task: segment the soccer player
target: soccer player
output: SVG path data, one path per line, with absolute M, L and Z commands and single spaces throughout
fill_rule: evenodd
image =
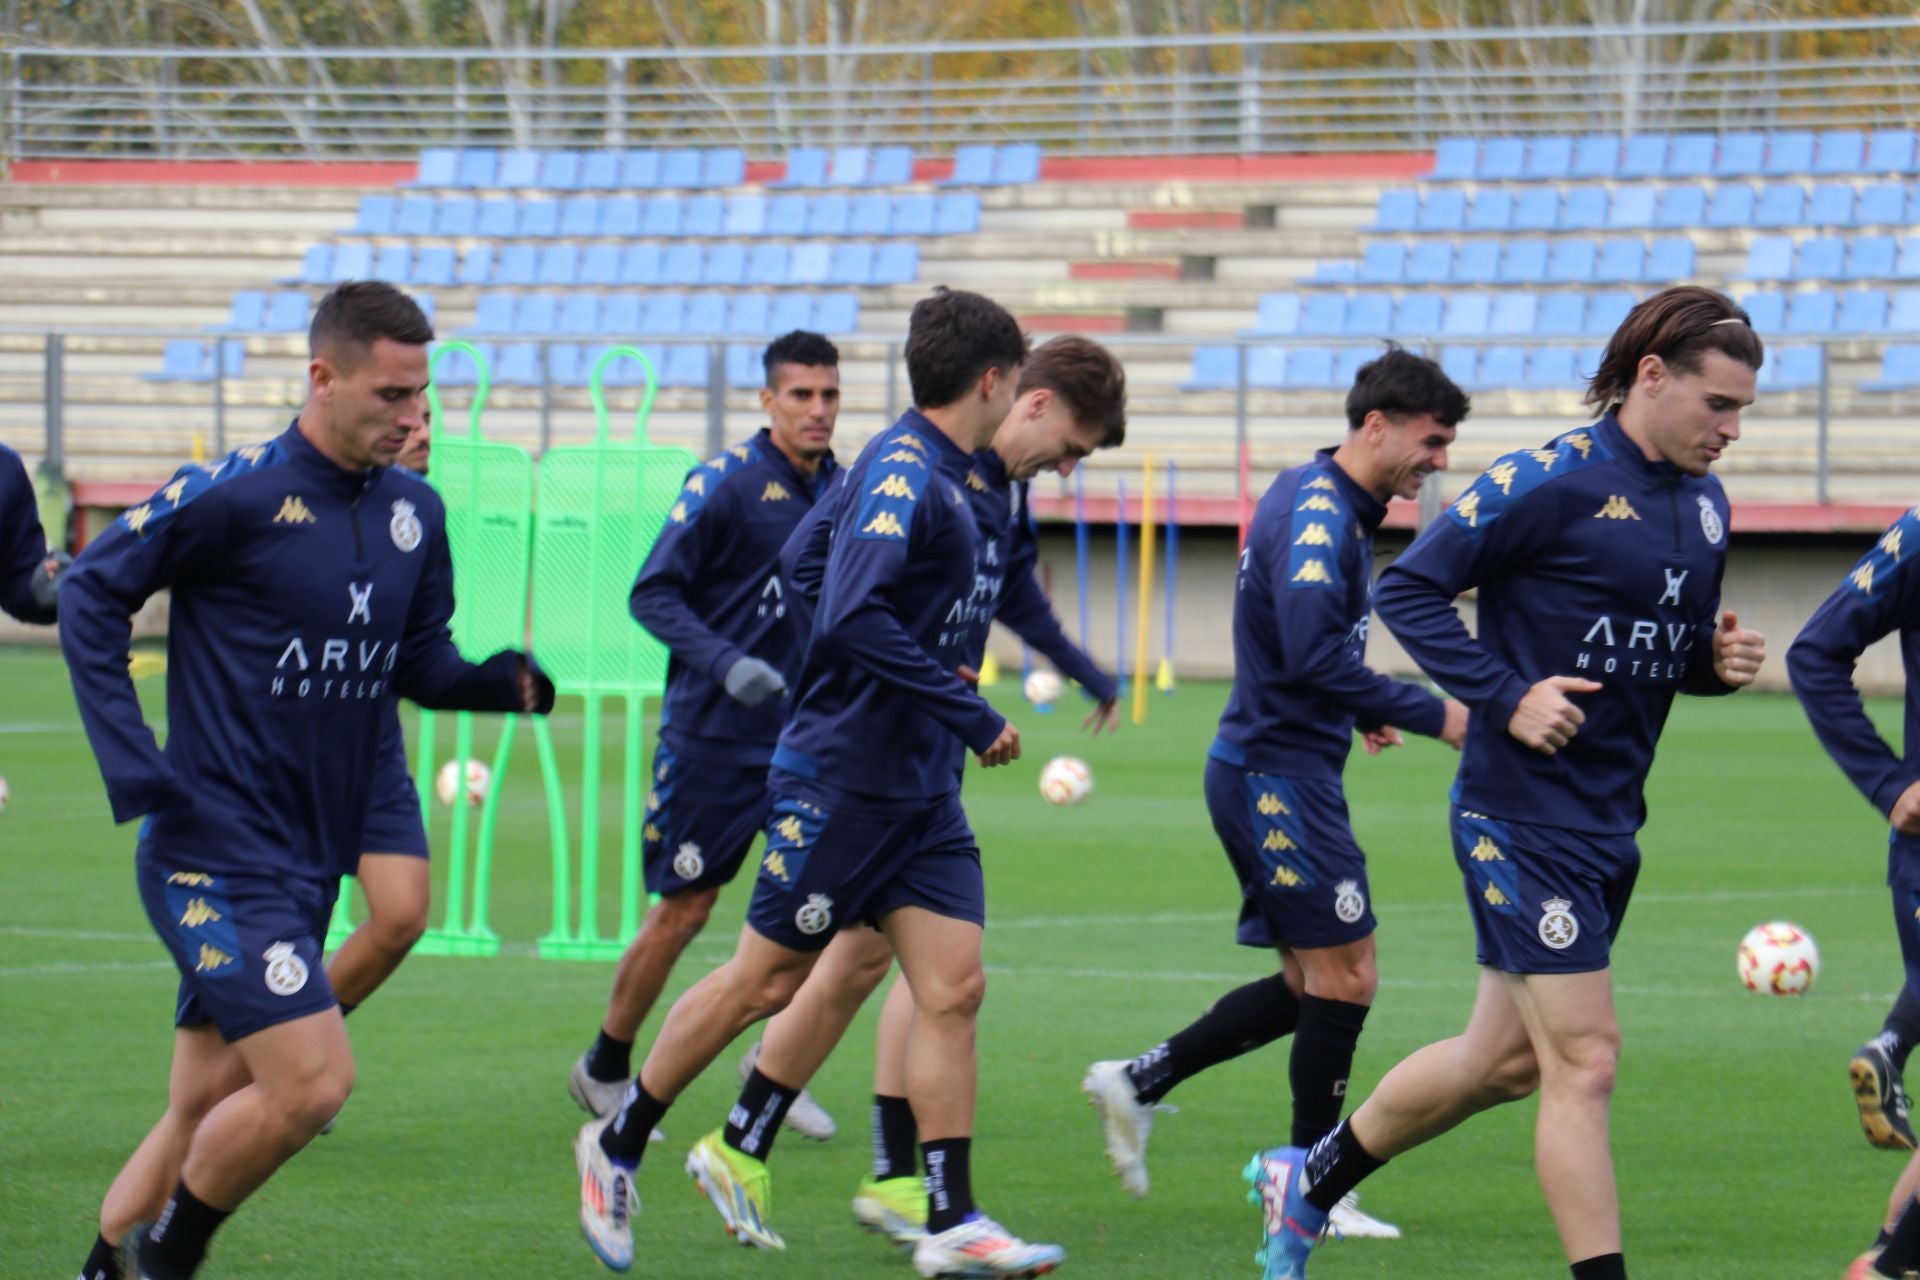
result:
M 790 686 L 799 676 L 801 647 L 787 620 L 786 590 L 778 562 L 781 547 L 837 474 L 830 446 L 840 401 L 838 350 L 822 335 L 798 330 L 775 340 L 763 354 L 766 382 L 759 395 L 770 426 L 694 470 L 638 576 L 629 602 L 635 619 L 670 648 L 670 660 L 645 827 L 645 880 L 658 899 L 619 962 L 605 1017 L 592 1047 L 574 1064 L 568 1084 L 575 1101 L 597 1118 L 612 1115 L 627 1094 L 633 1040 L 682 953 L 705 926 L 721 888 L 734 878 L 774 803 L 766 782 Z M 821 1140 L 833 1135 L 832 1118 L 807 1098 L 795 1127 Z
M 1084 337 L 1055 338 L 1033 351 L 1021 368 L 1016 401 L 987 449 L 976 454 L 964 484 L 983 542 L 973 596 L 996 618 L 1083 687 L 1095 703 L 1083 726 L 1096 734 L 1117 725 L 1116 681 L 1066 637 L 1034 573 L 1039 550 L 1027 496 L 1031 477 L 1047 470 L 1070 476 L 1091 442 L 1114 448 L 1125 439 L 1125 375 L 1109 350 Z M 883 932 L 855 924 L 836 935 L 790 1005 L 769 1022 L 739 1105 L 750 1112 L 759 1100 L 792 1098 L 823 1064 L 892 964 L 893 952 Z M 897 978 L 883 1008 L 876 1038 L 874 1105 L 872 1109 L 873 1173 L 856 1191 L 852 1210 L 861 1224 L 904 1244 L 917 1244 L 927 1219 L 927 1198 L 916 1160 L 917 1133 L 904 1081 L 914 1003 L 904 977 Z M 841 486 L 809 516 L 783 552 L 796 626 L 809 631 L 826 558 L 833 517 L 852 492 Z M 736 1182 L 764 1186 L 765 1163 L 783 1120 L 778 1104 L 732 1141 L 729 1129 L 713 1136 Z M 977 628 L 961 670 L 975 672 L 985 656 L 986 627 Z
M 101 1232 L 82 1272 L 90 1280 L 181 1280 L 197 1271 L 214 1230 L 337 1112 L 353 1084 L 352 1056 L 320 952 L 339 878 L 359 857 L 387 705 L 397 694 L 434 708 L 546 712 L 554 691 L 527 656 L 505 651 L 477 667 L 461 659 L 446 629 L 454 604 L 442 505 L 430 487 L 390 465 L 419 421 L 432 328 L 410 298 L 377 281 L 341 285 L 319 304 L 310 331 L 309 398 L 291 427 L 269 443 L 237 450 L 212 470 L 189 466 L 90 545 L 63 585 L 61 642 L 116 820 L 142 817 L 135 872 L 146 910 L 182 975 L 168 1110 L 116 1178 L 101 1209 Z M 163 752 L 145 723 L 126 664 L 132 614 L 160 588 L 172 588 L 168 675 L 169 738 Z M 222 1097 L 236 1075 L 248 1083 Z
M 1207 761 L 1204 790 L 1214 827 L 1241 887 L 1238 943 L 1278 951 L 1279 972 L 1228 992 L 1196 1021 L 1131 1061 L 1095 1062 L 1082 1085 L 1103 1121 L 1109 1155 L 1127 1192 L 1147 1194 L 1146 1146 L 1160 1099 L 1185 1079 L 1291 1033 L 1292 1143 L 1306 1146 L 1337 1123 L 1357 1040 L 1378 986 L 1366 859 L 1351 830 L 1341 779 L 1356 726 L 1370 754 L 1400 742 L 1402 729 L 1462 745 L 1468 719 L 1465 706 L 1370 670 L 1364 660 L 1372 597 L 1373 537 L 1392 497 L 1414 498 L 1428 474 L 1446 469 L 1448 449 L 1470 401 L 1435 363 L 1395 347 L 1361 368 L 1347 398 L 1346 442 L 1280 474 L 1259 503 L 1240 559 L 1233 623 L 1235 681 Z M 1342 1235 L 1398 1235 L 1348 1202 L 1336 1207 L 1334 1230 Z
M 875 922 L 887 936 L 913 988 L 914 1014 L 906 1087 L 919 1128 L 930 1201 L 928 1235 L 916 1246 L 915 1265 L 923 1276 L 1034 1274 L 1059 1264 L 1061 1249 L 1019 1241 L 974 1208 L 969 1169 L 975 1083 L 975 1024 L 985 985 L 981 954 L 984 895 L 979 854 L 957 795 L 963 747 L 991 768 L 1019 758 L 1019 732 L 956 674 L 987 619 L 974 597 L 982 541 L 964 489 L 973 458 L 1007 416 L 1027 342 L 1010 314 L 976 293 L 941 291 L 913 308 L 906 351 L 914 408 L 873 440 L 846 474 L 813 632 L 769 776 L 775 796 L 760 873 L 735 956 L 677 1000 L 617 1115 L 583 1127 L 575 1143 L 582 1183 L 581 1226 L 596 1254 L 617 1271 L 632 1266 L 632 1182 L 651 1128 L 681 1092 L 741 1030 L 785 1007 L 834 933 L 852 921 Z M 707 1138 L 687 1162 L 740 1240 L 768 1249 L 785 1246 L 766 1226 L 766 1187 L 735 1180 L 720 1142 Z M 763 1096 L 730 1116 L 728 1138 L 737 1150 L 749 1130 L 783 1104 L 772 1081 L 763 1081 Z
M 1641 301 L 1612 336 L 1587 392 L 1598 421 L 1497 461 L 1382 574 L 1376 609 L 1419 665 L 1472 712 L 1452 800 L 1452 837 L 1477 935 L 1480 979 L 1473 1011 L 1462 1035 L 1421 1049 L 1395 1066 L 1361 1107 L 1308 1150 L 1301 1143 L 1257 1153 L 1246 1172 L 1265 1211 L 1267 1278 L 1299 1277 L 1333 1206 L 1375 1168 L 1486 1108 L 1540 1092 L 1535 1148 L 1537 1172 L 1575 1280 L 1625 1280 L 1608 1119 L 1620 1042 L 1608 964 L 1640 863 L 1634 835 L 1645 819 L 1643 784 L 1675 693 L 1724 694 L 1752 683 L 1764 657 L 1764 639 L 1719 610 L 1729 504 L 1710 467 L 1736 439 L 1765 352 L 1745 313 L 1718 292 L 1686 285 Z M 1478 635 L 1470 635 L 1452 605 L 1458 594 L 1478 588 Z
M 52 624 L 56 619 L 58 590 L 71 558 L 63 551 L 48 551 L 29 474 L 18 454 L 0 444 L 0 609 L 27 624 Z
M 1900 1072 L 1915 1042 L 1916 992 L 1920 987 L 1920 789 L 1920 583 L 1908 566 L 1920 549 L 1920 514 L 1904 512 L 1808 621 L 1786 655 L 1791 683 L 1823 745 L 1848 778 L 1889 822 L 1888 873 L 1896 929 L 1906 969 L 1905 983 L 1880 1035 L 1860 1047 L 1848 1067 L 1863 1127 L 1873 1145 L 1897 1149 L 1914 1148 Z M 1856 663 L 1871 643 L 1899 631 L 1906 678 L 1906 756 L 1894 753 L 1868 718 L 1852 678 Z M 1892 1244 L 1902 1216 L 1920 1188 L 1920 1155 L 1915 1155 L 1895 1184 L 1879 1239 L 1855 1264 L 1849 1276 L 1898 1275 L 1920 1268 L 1920 1220 Z

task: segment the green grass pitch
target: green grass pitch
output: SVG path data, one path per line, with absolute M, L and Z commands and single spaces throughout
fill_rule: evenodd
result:
M 1842 1069 L 1850 1049 L 1875 1029 L 1902 977 L 1883 881 L 1885 830 L 1824 757 L 1791 700 L 1760 695 L 1679 703 L 1651 787 L 1644 868 L 1615 967 L 1626 1046 L 1613 1131 L 1633 1273 L 1693 1279 L 1835 1275 L 1872 1235 L 1901 1158 L 1869 1149 L 1859 1133 Z M 1074 715 L 1015 712 L 1027 758 L 1008 770 L 970 771 L 965 793 L 988 867 L 990 988 L 981 1028 L 982 1082 L 975 1178 L 981 1202 L 1017 1232 L 1066 1245 L 1068 1275 L 1252 1277 L 1258 1225 L 1237 1175 L 1250 1150 L 1286 1135 L 1285 1041 L 1183 1085 L 1153 1139 L 1151 1198 L 1133 1203 L 1108 1173 L 1096 1122 L 1076 1089 L 1087 1061 L 1141 1052 L 1271 961 L 1231 943 L 1236 891 L 1204 813 L 1199 774 L 1225 686 L 1194 684 L 1152 699 L 1149 724 L 1091 744 Z M 570 1138 L 581 1117 L 564 1092 L 565 1072 L 597 1027 L 611 965 L 541 961 L 530 953 L 551 912 L 543 801 L 528 748 L 508 776 L 493 916 L 509 953 L 493 961 L 416 957 L 350 1022 L 360 1081 L 336 1131 L 293 1160 L 218 1236 L 207 1277 L 591 1277 L 600 1271 L 578 1235 Z M 104 1186 L 163 1105 L 174 977 L 139 908 L 132 877 L 133 830 L 114 829 L 56 654 L 0 651 L 0 769 L 13 789 L 0 832 L 0 1274 L 71 1276 L 85 1253 Z M 775 1218 L 791 1249 L 779 1257 L 733 1248 L 678 1167 L 687 1144 L 722 1119 L 735 1089 L 732 1052 L 668 1114 L 669 1143 L 642 1170 L 635 1275 L 808 1278 L 910 1275 L 905 1258 L 852 1227 L 847 1200 L 866 1167 L 872 1019 L 865 1016 L 814 1086 L 842 1129 L 826 1146 L 787 1134 L 774 1154 Z M 1405 1052 L 1461 1028 L 1474 985 L 1471 934 L 1443 824 L 1452 753 L 1424 739 L 1376 760 L 1356 753 L 1347 779 L 1357 829 L 1372 858 L 1383 986 L 1355 1064 L 1356 1098 Z M 1486 1115 L 1388 1167 L 1365 1186 L 1366 1207 L 1404 1227 L 1404 1241 L 1329 1244 L 1313 1262 L 1319 1280 L 1391 1276 L 1523 1280 L 1566 1274 L 1531 1168 L 1532 1103 Z M 1733 949 L 1747 926 L 1781 916 L 1808 926 L 1824 949 L 1821 981 L 1804 1000 L 1762 999 L 1737 986 Z M 1051 810 L 1036 795 L 1038 764 L 1062 751 L 1090 759 L 1099 789 L 1082 809 Z M 744 910 L 746 880 L 732 888 L 675 979 L 674 993 L 726 955 Z M 577 780 L 579 704 L 565 703 L 555 733 Z M 608 785 L 608 844 L 619 811 Z

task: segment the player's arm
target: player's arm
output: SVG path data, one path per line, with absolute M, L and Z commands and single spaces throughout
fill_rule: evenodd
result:
M 1866 647 L 1912 621 L 1920 599 L 1905 561 L 1920 554 L 1920 520 L 1906 514 L 1814 613 L 1788 650 L 1786 661 L 1791 684 L 1823 746 L 1855 786 L 1883 814 L 1891 816 L 1903 793 L 1920 781 L 1920 768 L 1896 756 L 1868 717 L 1853 679 L 1854 668 Z
M 1019 518 L 1010 545 L 997 619 L 1053 664 L 1060 674 L 1077 682 L 1098 703 L 1109 703 L 1118 697 L 1117 681 L 1067 637 L 1037 578 L 1038 543 L 1029 514 Z
M 30 479 L 22 462 L 12 453 L 0 451 L 0 609 L 26 624 L 49 624 L 57 620 L 53 593 L 59 579 L 48 571 L 49 557 Z
M 708 467 L 695 468 L 637 575 L 628 601 L 633 618 L 669 648 L 681 663 L 723 685 L 736 664 L 750 655 L 708 627 L 689 603 L 689 594 L 725 557 L 725 531 L 736 513 L 731 492 Z
M 529 655 L 505 649 L 478 665 L 465 660 L 451 638 L 449 623 L 454 610 L 453 570 L 441 511 L 434 506 L 422 549 L 427 558 L 415 590 L 395 675 L 395 691 L 425 709 L 549 713 L 554 703 L 554 687 Z
M 168 486 L 115 521 L 78 556 L 61 589 L 60 640 L 84 728 L 99 764 L 115 820 L 121 823 L 164 808 L 190 803 L 145 721 L 129 668 L 133 615 L 158 590 L 194 580 L 218 568 L 227 539 L 226 499 L 199 468 L 184 468 Z
M 813 633 L 827 562 L 831 549 L 834 521 L 845 486 L 835 484 L 807 513 L 796 526 L 782 549 L 779 560 L 789 623 L 804 648 Z

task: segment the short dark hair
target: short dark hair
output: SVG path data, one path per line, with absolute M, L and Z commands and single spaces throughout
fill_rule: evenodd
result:
M 1704 352 L 1715 349 L 1758 372 L 1765 359 L 1764 343 L 1754 330 L 1748 313 L 1726 296 L 1701 286 L 1678 286 L 1661 291 L 1636 305 L 1609 339 L 1598 368 L 1588 384 L 1585 403 L 1605 411 L 1624 401 L 1637 379 L 1638 364 L 1648 355 L 1658 355 L 1668 366 L 1688 374 L 1700 373 Z
M 813 367 L 839 367 L 839 353 L 834 344 L 822 335 L 807 330 L 793 330 L 777 338 L 767 346 L 763 354 L 763 365 L 768 388 L 774 387 L 776 369 L 784 363 Z
M 432 325 L 416 302 L 402 291 L 382 281 L 350 281 L 337 286 L 319 302 L 309 328 L 310 355 L 319 356 L 324 352 L 342 356 L 349 348 L 355 357 L 369 349 L 377 339 L 386 338 L 402 344 L 423 346 L 433 341 L 435 334 Z
M 913 403 L 920 408 L 940 408 L 961 399 L 990 368 L 1008 372 L 1023 363 L 1029 345 L 1016 320 L 1003 308 L 981 294 L 940 288 L 912 308 L 905 354 Z
M 1350 430 L 1358 430 L 1370 412 L 1378 411 L 1391 417 L 1430 415 L 1443 426 L 1457 426 L 1470 413 L 1470 399 L 1433 360 L 1417 355 L 1390 343 L 1385 352 L 1359 369 L 1345 404 Z
M 1017 390 L 1022 394 L 1035 389 L 1049 389 L 1064 401 L 1076 422 L 1101 431 L 1101 447 L 1117 447 L 1125 441 L 1126 378 L 1121 364 L 1106 347 L 1087 338 L 1069 335 L 1054 338 L 1032 350 L 1021 367 Z

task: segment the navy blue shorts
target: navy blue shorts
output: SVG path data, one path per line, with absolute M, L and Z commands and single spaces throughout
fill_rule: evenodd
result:
M 663 741 L 656 747 L 651 788 L 647 800 L 643 842 L 644 879 L 648 892 L 664 896 L 725 885 L 734 879 L 753 842 L 766 823 L 772 803 L 765 765 L 743 765 L 677 756 Z
M 804 800 L 782 788 L 775 791 L 767 832 L 767 842 L 746 921 L 756 932 L 783 947 L 809 953 L 823 949 L 839 929 L 855 922 L 876 925 L 885 915 L 904 907 L 920 907 L 943 916 L 985 925 L 984 886 L 978 848 L 956 791 L 904 816 L 854 811 L 824 793 Z
M 137 862 L 137 878 L 146 913 L 182 975 L 175 1018 L 176 1027 L 193 1027 L 212 1023 L 225 1041 L 232 1042 L 275 1025 L 332 1008 L 337 1004 L 322 963 L 322 949 L 339 882 L 202 871 L 171 855 L 142 853 Z
M 1242 900 L 1236 936 L 1240 944 L 1257 947 L 1320 948 L 1342 945 L 1370 936 L 1375 930 L 1365 858 L 1353 835 L 1341 785 L 1255 773 L 1210 757 L 1205 772 L 1205 796 L 1214 827 L 1241 886 Z
M 1640 853 L 1632 835 L 1604 835 L 1499 820 L 1453 806 L 1451 824 L 1454 848 L 1475 926 L 1478 964 L 1512 974 L 1583 973 L 1608 968 L 1611 944 L 1618 936 L 1640 865 Z
M 410 773 L 404 743 L 396 718 L 382 737 L 376 761 L 376 772 L 360 846 L 361 853 L 410 855 L 425 858 L 430 854 L 425 828 L 421 795 Z

